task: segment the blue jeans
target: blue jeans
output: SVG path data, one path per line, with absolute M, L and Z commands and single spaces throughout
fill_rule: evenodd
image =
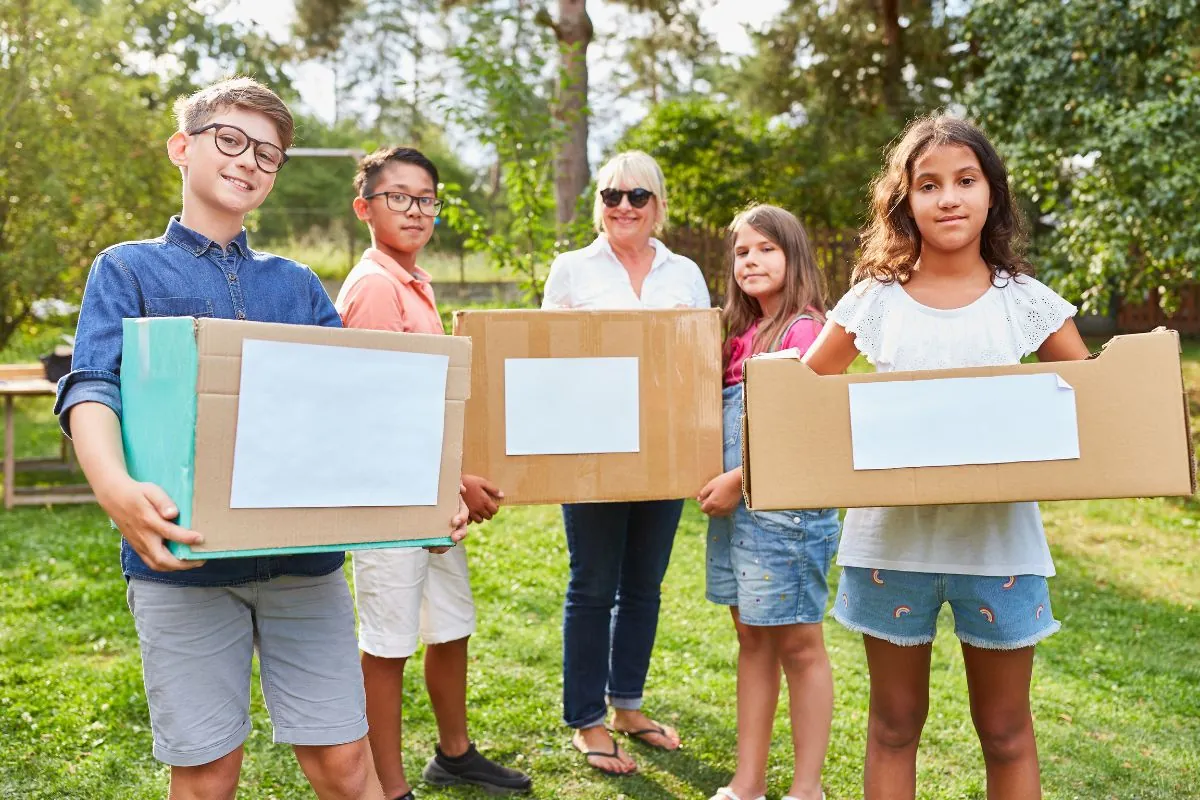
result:
M 563 504 L 563 514 L 570 559 L 570 575 L 564 609 L 563 642 L 563 691 L 564 721 L 572 728 L 586 728 L 602 723 L 607 713 L 605 695 L 615 708 L 639 709 L 656 633 L 660 603 L 660 587 L 667 568 L 684 500 Z
M 729 516 L 709 518 L 706 560 L 706 597 L 714 603 L 738 607 L 740 620 L 746 625 L 771 626 L 822 622 L 828 597 L 827 575 L 837 550 L 840 528 L 837 509 L 770 511 L 749 511 L 742 500 Z M 742 385 L 733 385 L 723 389 L 724 468 L 727 472 L 742 465 Z

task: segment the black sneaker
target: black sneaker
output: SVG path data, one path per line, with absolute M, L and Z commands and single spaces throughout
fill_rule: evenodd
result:
M 524 793 L 530 790 L 533 782 L 529 776 L 517 770 L 504 767 L 481 755 L 472 743 L 463 755 L 452 758 L 447 756 L 436 746 L 436 755 L 428 762 L 423 771 L 423 779 L 430 784 L 437 786 L 447 786 L 457 784 L 469 784 L 481 787 L 490 794 Z

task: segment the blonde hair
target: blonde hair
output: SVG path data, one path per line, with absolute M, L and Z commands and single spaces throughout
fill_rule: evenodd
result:
M 806 232 L 801 222 L 790 212 L 775 206 L 759 204 L 749 208 L 737 215 L 729 227 L 730 265 L 725 304 L 721 316 L 726 335 L 723 358 L 727 365 L 731 352 L 733 338 L 743 333 L 764 315 L 759 302 L 745 293 L 737 283 L 733 269 L 736 258 L 735 244 L 738 231 L 749 226 L 781 249 L 785 259 L 784 283 L 781 289 L 782 301 L 776 314 L 770 319 L 762 320 L 752 344 L 752 353 L 757 354 L 772 346 L 801 313 L 810 313 L 818 322 L 825 323 L 826 287 L 824 277 L 818 266 Z
M 597 175 L 593 211 L 594 228 L 598 233 L 604 231 L 603 220 L 604 206 L 600 192 L 609 188 L 620 188 L 623 184 L 630 188 L 645 188 L 654 194 L 653 202 L 655 209 L 655 233 L 661 232 L 666 225 L 666 207 L 667 199 L 665 178 L 661 169 L 655 160 L 644 152 L 635 150 L 619 153 L 609 160 L 599 171 Z
M 225 109 L 234 108 L 261 113 L 273 122 L 284 151 L 292 146 L 294 135 L 294 122 L 291 112 L 280 97 L 264 85 L 249 77 L 232 77 L 213 84 L 187 97 L 180 97 L 176 102 L 174 108 L 179 130 L 187 133 L 210 123 L 219 112 Z

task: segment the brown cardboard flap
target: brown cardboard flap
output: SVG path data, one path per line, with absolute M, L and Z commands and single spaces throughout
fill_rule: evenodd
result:
M 335 346 L 438 354 L 450 356 L 450 362 L 447 378 L 447 400 L 466 400 L 470 393 L 469 346 L 464 357 L 461 344 L 444 335 L 415 334 L 355 329 L 332 329 L 315 326 L 241 322 L 222 319 L 201 319 L 195 324 L 200 362 L 197 390 L 200 394 L 236 395 L 240 384 L 242 341 L 246 338 L 306 344 L 332 345 L 328 330 L 339 330 Z M 247 325 L 252 326 L 247 334 Z
M 719 313 L 715 310 L 680 309 L 648 311 L 461 311 L 455 314 L 454 334 L 472 338 L 475 356 L 472 365 L 473 392 L 467 406 L 464 472 L 486 477 L 504 490 L 506 504 L 665 499 L 692 496 L 721 470 L 721 367 Z M 506 456 L 504 361 L 509 358 L 577 357 L 614 357 L 631 356 L 639 358 L 640 414 L 640 453 L 625 453 Z
M 204 545 L 193 548 L 196 552 L 301 546 L 333 543 L 399 541 L 448 536 L 450 520 L 458 508 L 465 403 L 470 391 L 471 342 L 453 337 L 206 319 L 196 322 L 199 363 L 193 518 L 193 527 L 205 535 Z M 240 381 L 242 340 L 255 339 L 347 347 L 441 354 L 449 356 L 446 413 L 437 506 L 258 509 L 229 509 Z M 403 398 L 397 398 L 397 414 L 403 414 Z
M 1194 464 L 1186 411 L 1178 401 L 1183 392 L 1178 334 L 1172 331 L 1114 337 L 1098 356 L 1086 361 L 1038 363 L 1017 366 L 831 376 L 819 376 L 798 360 L 752 359 L 746 365 L 747 445 L 744 464 L 749 506 L 758 509 L 884 506 L 1187 495 L 1195 492 Z M 1055 372 L 1075 388 L 1081 458 L 1075 460 L 858 471 L 853 468 L 848 385 L 861 382 L 921 380 Z M 979 425 L 1020 424 L 1020 408 L 979 408 Z M 904 409 L 896 409 L 896 425 L 904 425 Z

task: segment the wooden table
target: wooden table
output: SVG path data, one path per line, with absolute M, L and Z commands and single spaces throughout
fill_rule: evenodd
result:
M 96 499 L 87 485 L 69 485 L 49 487 L 15 487 L 16 470 L 69 471 L 75 469 L 74 452 L 69 440 L 63 435 L 59 458 L 39 459 L 15 459 L 15 445 L 14 402 L 17 397 L 55 397 L 57 385 L 45 379 L 41 364 L 28 365 L 0 365 L 0 395 L 4 400 L 5 425 L 4 476 L 4 506 L 7 510 L 19 505 L 40 505 L 64 503 L 92 503 Z

